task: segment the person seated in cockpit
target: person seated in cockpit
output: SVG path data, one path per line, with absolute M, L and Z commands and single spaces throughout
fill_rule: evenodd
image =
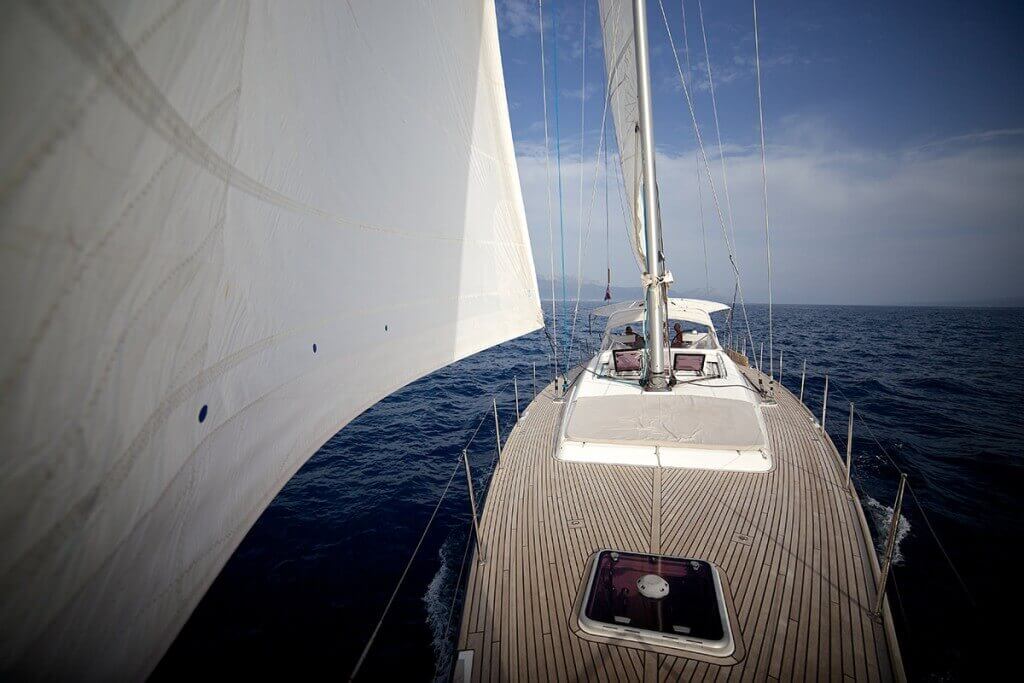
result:
M 675 323 L 673 328 L 675 333 L 671 340 L 671 347 L 685 347 L 685 343 L 683 337 L 683 332 L 680 323 Z
M 631 349 L 636 349 L 643 348 L 644 344 L 643 340 L 640 335 L 636 334 L 633 330 L 631 326 L 626 326 L 624 333 L 626 336 L 632 335 L 634 340 L 630 343 Z

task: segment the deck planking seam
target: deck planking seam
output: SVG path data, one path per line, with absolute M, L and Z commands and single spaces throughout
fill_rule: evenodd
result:
M 787 390 L 780 391 L 778 406 L 765 409 L 765 422 L 776 458 L 775 468 L 766 475 L 560 462 L 551 457 L 551 437 L 562 410 L 547 387 L 528 408 L 529 418 L 517 424 L 507 440 L 480 523 L 491 562 L 472 562 L 458 647 L 476 649 L 481 656 L 473 678 L 501 679 L 689 680 L 890 679 L 893 675 L 885 632 L 866 612 L 874 598 L 871 563 L 855 505 L 846 494 L 845 473 L 831 443 L 816 435 L 805 410 Z M 734 629 L 746 652 L 736 664 L 724 665 L 597 642 L 579 636 L 572 612 L 588 558 L 600 547 L 703 557 L 719 565 L 727 577 L 736 611 Z M 582 520 L 582 526 L 569 528 L 573 519 Z

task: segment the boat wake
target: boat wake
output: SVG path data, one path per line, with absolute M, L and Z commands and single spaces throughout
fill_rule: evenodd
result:
M 891 524 L 894 511 L 892 507 L 886 506 L 869 496 L 865 496 L 863 501 L 864 507 L 868 514 L 874 528 L 874 536 L 876 548 L 880 563 L 885 550 L 885 545 Z M 904 539 L 909 535 L 911 528 L 909 520 L 901 514 L 898 525 L 893 556 L 893 565 L 902 565 L 904 560 L 901 550 L 901 545 Z
M 423 600 L 427 615 L 427 622 L 431 630 L 435 664 L 434 681 L 441 682 L 450 680 L 454 635 L 458 630 L 459 614 L 452 614 L 452 601 L 458 588 L 456 584 L 457 562 L 461 559 L 459 555 L 460 545 L 457 535 L 450 535 L 439 549 L 440 566 L 428 585 Z

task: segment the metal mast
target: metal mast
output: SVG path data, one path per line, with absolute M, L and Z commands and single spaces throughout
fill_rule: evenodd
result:
M 668 374 L 664 359 L 665 339 L 666 288 L 664 258 L 661 249 L 661 224 L 656 175 L 652 109 L 650 87 L 650 74 L 645 0 L 633 0 L 634 38 L 636 59 L 639 123 L 643 165 L 643 202 L 645 223 L 646 271 L 643 278 L 646 289 L 646 314 L 648 361 L 648 370 L 644 385 L 648 391 L 664 391 L 669 389 Z

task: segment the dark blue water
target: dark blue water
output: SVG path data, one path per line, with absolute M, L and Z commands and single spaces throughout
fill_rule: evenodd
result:
M 524 407 L 532 393 L 531 364 L 537 363 L 540 383 L 549 379 L 549 343 L 539 332 L 476 355 L 406 387 L 361 415 L 315 454 L 262 515 L 203 600 L 155 672 L 155 678 L 182 678 L 197 672 L 264 675 L 269 673 L 349 675 L 452 472 L 455 481 L 362 670 L 366 680 L 400 675 L 422 680 L 446 674 L 459 620 L 456 584 L 468 535 L 468 502 L 463 472 L 455 470 L 462 449 L 496 394 L 503 433 L 515 420 L 511 378 L 518 375 Z M 996 668 L 1021 628 L 999 631 L 1013 605 L 1020 606 L 1019 551 L 1024 545 L 1024 396 L 1024 309 L 988 309 L 776 306 L 774 328 L 776 354 L 783 352 L 783 383 L 797 393 L 802 360 L 807 359 L 806 403 L 820 412 L 824 372 L 830 375 L 828 430 L 841 450 L 845 447 L 848 400 L 864 415 L 854 431 L 854 476 L 877 537 L 885 534 L 898 479 L 893 463 L 906 472 L 913 492 L 905 502 L 891 597 L 907 671 L 914 680 L 973 680 L 982 661 Z M 495 450 L 492 418 L 485 420 L 469 451 L 479 490 L 484 488 Z M 748 307 L 755 343 L 767 338 L 765 306 Z M 950 568 L 936 535 L 966 588 Z M 724 318 L 715 316 L 724 341 Z

